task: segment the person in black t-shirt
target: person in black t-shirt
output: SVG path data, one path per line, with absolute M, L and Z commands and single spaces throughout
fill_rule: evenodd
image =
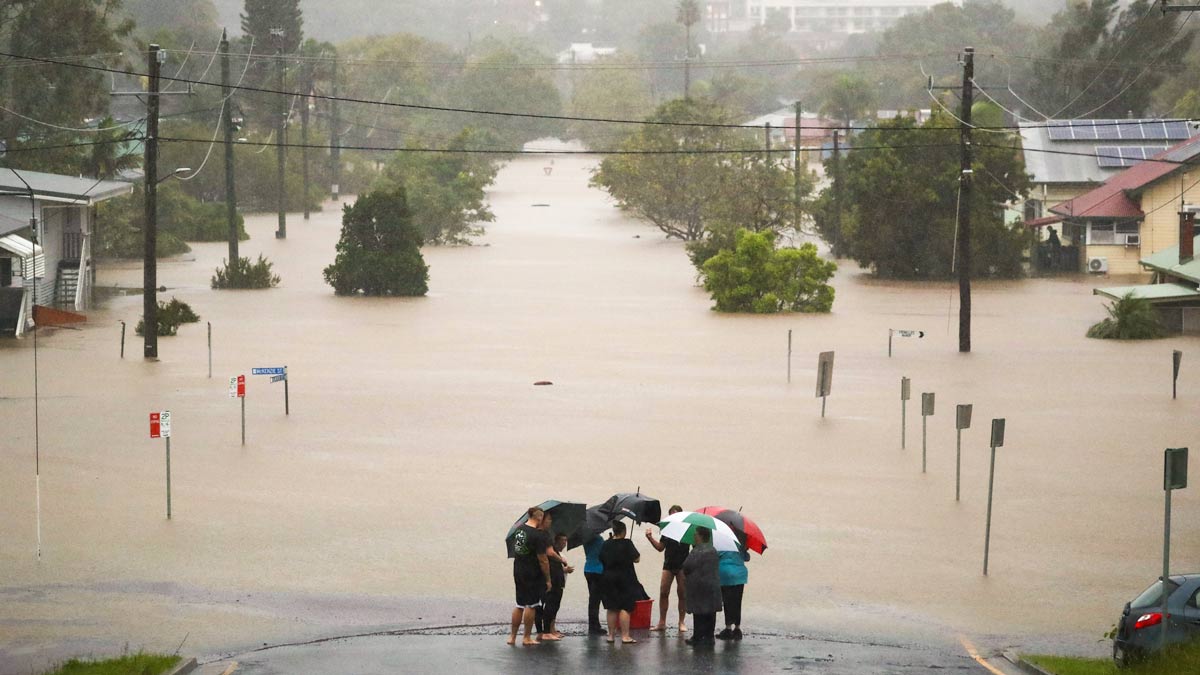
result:
M 566 534 L 560 533 L 554 536 L 553 555 L 548 556 L 549 562 L 551 582 L 551 589 L 547 592 L 543 601 L 543 605 L 539 610 L 535 624 L 540 621 L 540 626 L 536 626 L 542 640 L 560 640 L 563 636 L 556 628 L 556 617 L 560 607 L 566 581 L 566 575 L 573 572 L 574 568 L 561 557 L 561 552 L 566 549 L 568 538 Z
M 549 567 L 546 551 L 550 545 L 547 534 L 538 527 L 545 515 L 542 509 L 532 506 L 528 511 L 528 520 L 513 534 L 513 547 L 514 551 L 513 574 L 516 593 L 516 606 L 512 613 L 511 634 L 506 644 L 515 644 L 519 628 L 524 623 L 524 645 L 536 645 L 540 642 L 531 635 L 536 609 L 541 603 L 542 596 L 551 586 Z
M 602 579 L 603 591 L 602 599 L 607 612 L 609 634 L 606 640 L 612 644 L 619 626 L 623 644 L 631 644 L 637 642 L 629 637 L 630 619 L 636 603 L 643 595 L 634 566 L 640 559 L 640 554 L 632 542 L 625 538 L 627 526 L 619 520 L 612 523 L 612 537 L 604 543 L 600 553 L 600 559 L 604 567 Z
M 682 567 L 690 552 L 689 546 L 667 538 L 656 539 L 651 528 L 646 528 L 646 537 L 655 549 L 664 553 L 663 569 L 660 584 L 660 622 L 650 630 L 654 631 L 665 631 L 672 583 L 676 582 L 679 621 L 678 626 L 679 633 L 686 632 L 686 589 Z M 672 505 L 669 510 L 669 515 L 683 511 L 679 505 Z

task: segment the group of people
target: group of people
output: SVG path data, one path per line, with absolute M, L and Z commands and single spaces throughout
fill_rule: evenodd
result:
M 717 639 L 742 640 L 741 611 L 744 587 L 748 579 L 746 551 L 717 551 L 712 544 L 712 532 L 706 527 L 694 529 L 694 547 L 666 538 L 655 538 L 652 527 L 645 531 L 646 538 L 657 551 L 664 553 L 659 596 L 659 621 L 650 630 L 666 631 L 672 585 L 676 587 L 679 634 L 687 633 L 686 614 L 693 614 L 693 631 L 686 644 L 697 646 L 713 645 Z M 553 517 L 538 507 L 529 508 L 527 521 L 513 534 L 513 574 L 517 594 L 508 644 L 514 645 L 523 624 L 524 628 L 523 645 L 534 645 L 563 638 L 555 624 L 567 576 L 575 571 L 561 556 L 567 545 L 566 534 L 551 536 Z M 634 565 L 640 562 L 640 552 L 627 536 L 628 529 L 624 522 L 614 521 L 608 539 L 597 536 L 583 543 L 586 559 L 584 572 L 589 594 L 588 608 L 589 634 L 603 636 L 612 644 L 618 635 L 624 644 L 637 643 L 630 635 L 630 623 L 637 601 L 649 599 L 638 579 Z M 607 631 L 600 623 L 599 610 L 602 603 L 607 613 Z M 723 611 L 725 627 L 716 633 L 716 615 Z M 682 511 L 681 506 L 671 506 L 670 515 Z

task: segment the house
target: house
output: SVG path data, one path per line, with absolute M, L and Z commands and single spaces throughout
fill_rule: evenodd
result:
M 128 183 L 76 177 L 22 170 L 0 169 L 0 331 L 20 336 L 32 323 L 35 305 L 85 311 L 91 302 L 95 270 L 92 260 L 92 238 L 95 232 L 95 205 L 107 199 L 132 192 L 133 186 Z M 31 226 L 31 218 L 36 218 L 37 226 L 36 238 Z
M 845 124 L 822 117 L 814 113 L 806 113 L 802 111 L 800 125 L 800 146 L 804 163 L 809 163 L 823 159 L 823 151 L 827 152 L 832 146 L 834 129 Z M 795 148 L 796 120 L 794 108 L 790 106 L 745 122 L 745 126 L 765 127 L 768 122 L 771 126 L 771 143 L 774 148 Z M 783 163 L 790 165 L 793 157 L 780 158 Z M 847 132 L 843 131 L 842 137 L 844 140 Z
M 819 33 L 856 34 L 886 30 L 904 16 L 925 11 L 946 0 L 744 0 L 744 13 L 735 12 L 745 17 L 750 25 L 764 25 L 775 16 L 780 16 L 787 21 L 790 31 L 800 33 Z M 961 4 L 961 0 L 950 0 L 956 4 Z
M 1179 221 L 1179 245 L 1168 247 L 1141 260 L 1141 266 L 1152 274 L 1150 284 L 1101 288 L 1093 289 L 1094 294 L 1116 300 L 1130 294 L 1134 297 L 1146 299 L 1154 307 L 1163 323 L 1174 333 L 1200 335 L 1200 260 L 1195 259 L 1194 254 L 1200 240 L 1195 233 L 1195 212 L 1186 210 L 1177 214 Z
M 1200 204 L 1200 189 L 1179 183 L 1186 163 L 1200 153 L 1200 137 L 1192 136 L 1192 127 L 1182 121 L 1142 120 L 1075 120 L 1068 123 L 1044 125 L 1032 137 L 1054 142 L 1025 144 L 1026 170 L 1033 175 L 1034 193 L 1025 205 L 1026 225 L 1047 232 L 1056 225 L 1061 226 L 1062 238 L 1041 235 L 1050 241 L 1038 247 L 1037 268 L 1112 274 L 1141 274 L 1140 259 L 1176 243 L 1174 209 L 1164 210 L 1167 204 L 1180 201 L 1182 188 L 1184 199 L 1193 198 Z M 1099 136 L 1123 136 L 1114 141 Z M 1068 134 L 1076 141 L 1061 141 Z M 1044 203 L 1055 204 L 1042 212 Z

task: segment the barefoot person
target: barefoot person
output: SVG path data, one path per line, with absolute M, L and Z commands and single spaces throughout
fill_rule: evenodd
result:
M 682 567 L 689 554 L 689 546 L 667 538 L 659 540 L 654 537 L 652 528 L 647 528 L 645 534 L 651 545 L 657 550 L 664 553 L 663 569 L 660 582 L 660 622 L 650 630 L 654 631 L 666 631 L 671 585 L 676 582 L 679 621 L 678 628 L 681 633 L 686 631 L 686 591 Z M 672 505 L 669 510 L 669 515 L 683 511 L 680 505 Z
M 607 641 L 612 644 L 619 628 L 622 643 L 631 644 L 637 642 L 629 636 L 631 614 L 641 592 L 634 566 L 640 559 L 640 554 L 632 542 L 626 539 L 626 526 L 622 521 L 615 521 L 612 526 L 612 537 L 604 543 L 600 553 L 600 558 L 604 567 L 603 578 L 603 603 L 607 611 L 608 633 Z
M 514 562 L 513 572 L 516 594 L 516 605 L 512 613 L 511 632 L 506 644 L 515 644 L 519 628 L 524 623 L 524 635 L 523 644 L 528 646 L 540 644 L 531 636 L 536 609 L 541 603 L 541 598 L 551 587 L 549 565 L 546 550 L 550 545 L 546 533 L 538 528 L 545 514 L 541 508 L 531 507 L 528 511 L 528 519 L 513 535 Z
M 546 513 L 538 527 L 545 535 L 547 546 L 544 552 L 548 560 L 551 585 L 542 596 L 541 601 L 535 611 L 534 626 L 540 641 L 559 641 L 562 636 L 553 629 L 554 619 L 561 601 L 562 590 L 565 585 L 564 569 L 567 565 L 559 553 L 566 547 L 561 548 L 557 547 L 557 538 L 552 533 L 553 518 L 551 513 Z M 558 535 L 565 539 L 566 535 Z

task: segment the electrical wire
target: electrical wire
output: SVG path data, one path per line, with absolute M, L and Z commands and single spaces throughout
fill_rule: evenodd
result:
M 96 133 L 118 129 L 127 128 L 143 121 L 146 118 L 141 118 L 107 127 L 85 127 L 81 128 L 58 125 L 33 118 L 22 114 L 2 106 L 0 106 L 0 110 L 17 117 L 34 123 L 40 125 L 60 130 L 75 132 L 85 132 Z
M 175 74 L 175 78 L 170 78 L 173 80 L 179 77 L 182 73 L 190 57 L 195 46 L 195 40 L 192 40 L 191 44 L 180 65 Z M 163 89 L 163 93 L 170 92 L 171 86 L 175 83 L 171 81 Z M 203 79 L 203 77 L 197 79 Z
M 1110 98 L 1094 108 L 1077 117 L 1085 118 L 1089 115 L 1103 108 L 1121 96 L 1130 88 L 1172 47 L 1172 44 L 1194 14 L 1189 13 L 1179 25 L 1176 30 L 1159 51 L 1152 62 L 1148 64 L 1128 83 Z
M 217 122 L 214 126 L 213 134 L 201 164 L 189 176 L 176 176 L 177 179 L 183 181 L 189 181 L 197 177 L 205 167 L 214 149 L 216 140 L 224 120 L 225 109 L 228 105 L 233 93 L 237 89 L 231 89 L 230 93 L 222 98 L 220 109 Z M 247 74 L 251 59 L 247 58 L 246 64 L 240 76 L 237 84 L 240 85 Z M 253 49 L 253 35 L 251 39 L 251 44 L 249 48 L 251 53 Z M 211 60 L 209 66 L 211 67 L 212 63 Z

